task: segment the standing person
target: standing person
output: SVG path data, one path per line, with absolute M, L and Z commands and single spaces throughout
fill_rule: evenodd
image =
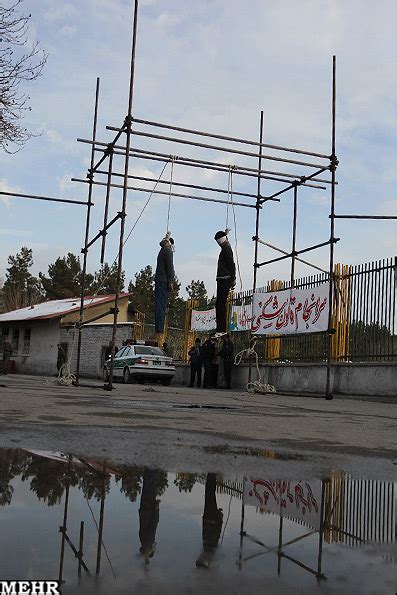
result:
M 174 242 L 173 238 L 167 233 L 160 243 L 161 248 L 158 254 L 155 275 L 155 337 L 157 341 L 160 341 L 163 333 L 169 292 L 173 289 L 175 274 L 173 262 Z
M 189 387 L 193 387 L 194 385 L 196 374 L 197 376 L 197 381 L 196 385 L 199 389 L 201 386 L 202 366 L 203 362 L 202 357 L 202 351 L 201 342 L 200 338 L 196 338 L 194 347 L 193 345 L 188 353 L 190 360 L 190 382 Z
M 222 360 L 226 389 L 231 389 L 231 380 L 232 370 L 234 362 L 234 345 L 230 338 L 229 332 L 222 338 L 222 346 L 220 352 L 220 356 Z
M 3 345 L 2 343 L 3 353 L 3 363 L 4 373 L 8 375 L 8 368 L 12 353 L 13 349 L 8 336 L 3 337 Z
M 212 387 L 212 368 L 216 350 L 215 345 L 215 338 L 211 335 L 204 343 L 202 347 L 202 360 L 204 369 L 204 373 L 203 388 L 207 388 Z
M 215 389 L 218 388 L 218 380 L 219 376 L 221 359 L 220 356 L 220 350 L 218 341 L 215 334 L 214 340 L 214 344 L 215 350 L 211 368 L 211 387 Z
M 165 355 L 172 358 L 173 356 L 173 352 L 168 343 L 166 342 L 164 342 L 162 346 L 163 352 L 164 350 Z
M 213 236 L 221 248 L 218 260 L 216 279 L 217 283 L 216 306 L 216 331 L 219 337 L 226 332 L 226 307 L 229 291 L 235 287 L 236 281 L 236 269 L 234 261 L 232 249 L 225 231 L 219 231 Z

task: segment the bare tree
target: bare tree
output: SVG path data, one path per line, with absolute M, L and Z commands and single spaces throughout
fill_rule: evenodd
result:
M 30 15 L 24 15 L 19 12 L 20 6 L 23 0 L 14 0 L 9 7 L 0 6 L 0 145 L 7 153 L 19 151 L 33 134 L 20 124 L 24 113 L 31 110 L 29 103 L 30 98 L 24 90 L 25 82 L 34 80 L 40 76 L 48 55 L 46 51 L 41 49 L 38 40 L 31 45 L 28 40 Z

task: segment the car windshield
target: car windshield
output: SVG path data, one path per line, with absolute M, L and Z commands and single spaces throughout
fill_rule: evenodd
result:
M 160 348 L 151 346 L 135 346 L 135 354 L 138 355 L 149 355 L 164 356 L 165 354 Z

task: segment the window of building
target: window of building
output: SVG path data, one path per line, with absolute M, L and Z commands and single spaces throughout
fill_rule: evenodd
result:
M 18 353 L 19 347 L 19 330 L 18 328 L 14 328 L 12 332 L 12 346 L 14 354 Z
M 32 329 L 28 328 L 24 329 L 23 340 L 23 355 L 28 355 L 30 352 L 31 331 L 31 330 Z

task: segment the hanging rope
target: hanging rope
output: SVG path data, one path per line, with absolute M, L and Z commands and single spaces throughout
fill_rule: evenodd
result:
M 240 291 L 241 293 L 243 289 L 242 284 L 242 280 L 239 262 L 238 249 L 237 225 L 236 219 L 235 206 L 233 200 L 233 172 L 236 168 L 236 166 L 230 166 L 230 200 L 232 207 L 233 216 L 234 224 L 235 244 L 235 248 L 237 267 L 238 275 L 239 277 Z
M 227 234 L 229 230 L 228 224 L 229 214 L 229 207 L 231 194 L 232 176 L 232 167 L 233 166 L 229 165 L 228 177 L 227 196 L 227 200 L 226 215 L 225 230 Z
M 148 198 L 145 204 L 141 210 L 132 227 L 126 238 L 123 243 L 123 249 L 136 227 L 143 214 L 149 203 L 160 181 L 167 166 L 171 162 L 167 161 L 164 165 L 160 174 L 155 184 L 152 189 Z M 95 291 L 92 295 L 91 300 L 86 307 L 86 309 L 90 308 L 94 299 L 102 288 L 111 274 L 113 265 L 118 261 L 119 251 L 114 260 L 109 268 L 109 273 L 104 277 Z
M 259 362 L 258 355 L 255 349 L 256 345 L 256 339 L 254 338 L 250 347 L 241 351 L 236 354 L 234 362 L 238 367 L 244 357 L 249 358 L 253 355 L 255 359 L 257 374 L 257 381 L 249 382 L 246 386 L 247 392 L 254 393 L 266 394 L 273 393 L 277 393 L 275 388 L 272 384 L 263 383 L 259 367 Z
M 166 234 L 170 234 L 169 226 L 170 214 L 171 203 L 172 191 L 173 179 L 174 165 L 175 161 L 177 157 L 178 156 L 170 155 L 171 163 L 171 171 L 170 180 L 169 191 L 168 208 L 167 217 Z

